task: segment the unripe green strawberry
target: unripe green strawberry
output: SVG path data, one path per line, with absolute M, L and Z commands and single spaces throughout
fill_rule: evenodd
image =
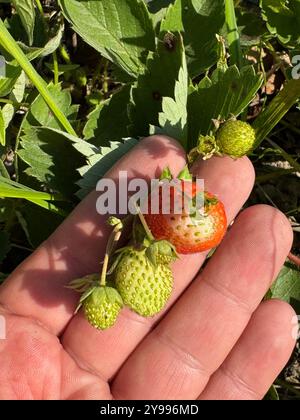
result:
M 256 137 L 255 130 L 247 123 L 242 121 L 236 120 L 229 120 L 222 125 L 217 132 L 216 137 L 217 145 L 219 148 L 221 153 L 226 154 L 235 158 L 238 158 L 248 154 L 253 148 L 255 143 Z
M 115 272 L 115 284 L 125 304 L 131 309 L 140 315 L 146 317 L 154 316 L 164 307 L 171 294 L 173 286 L 173 278 L 172 273 L 168 265 L 164 264 L 160 264 L 154 265 L 146 255 L 146 249 L 138 250 L 130 246 L 124 253 L 117 266 Z
M 85 316 L 89 323 L 97 329 L 104 330 L 114 325 L 116 321 L 120 311 L 123 305 L 122 299 L 117 290 L 111 287 L 103 286 L 96 286 L 89 290 L 83 300 L 82 303 Z

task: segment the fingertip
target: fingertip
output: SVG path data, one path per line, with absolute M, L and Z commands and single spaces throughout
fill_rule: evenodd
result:
M 293 242 L 293 231 L 290 223 L 286 216 L 279 210 L 271 206 L 262 204 L 258 204 L 245 209 L 239 216 L 239 221 L 246 221 L 250 229 L 256 228 L 257 232 L 261 234 L 261 238 L 272 250 L 272 252 L 279 251 L 284 258 L 285 259 L 289 253 Z M 262 229 L 257 229 L 259 227 Z
M 139 145 L 140 148 L 146 147 L 150 147 L 153 152 L 159 154 L 163 152 L 174 152 L 185 159 L 186 154 L 184 150 L 180 143 L 175 139 L 169 136 L 163 135 L 151 135 L 140 140 Z
M 283 300 L 276 298 L 272 299 L 269 299 L 261 303 L 261 311 L 265 310 L 272 313 L 272 317 L 275 324 L 281 321 L 285 321 L 290 325 L 292 324 L 293 320 L 297 315 L 295 311 L 291 305 L 287 302 Z
M 269 343 L 269 351 L 284 363 L 288 360 L 295 346 L 298 334 L 298 318 L 294 310 L 290 304 L 285 301 L 278 299 L 271 299 L 261 303 L 250 324 L 255 325 L 257 336 L 257 342 L 264 342 Z M 268 329 L 266 332 L 266 325 Z
M 238 184 L 243 185 L 248 185 L 252 189 L 255 179 L 255 171 L 252 163 L 247 156 L 237 159 L 233 159 L 227 156 L 221 157 L 216 156 L 207 160 L 199 159 L 193 164 L 192 170 L 195 174 L 200 173 L 207 168 L 214 168 L 209 170 L 213 172 L 213 169 L 218 169 L 222 166 L 223 179 L 225 179 L 225 182 L 233 182 L 237 181 Z M 220 179 L 221 183 L 224 180 Z
M 174 139 L 170 137 L 162 135 L 153 135 L 142 139 L 138 143 L 130 152 L 123 156 L 106 175 L 113 178 L 117 177 L 119 172 L 126 170 L 129 176 L 137 178 L 143 178 L 149 181 L 154 178 L 159 178 L 164 168 L 169 167 L 174 176 L 186 165 L 186 155 L 184 150 L 180 144 Z

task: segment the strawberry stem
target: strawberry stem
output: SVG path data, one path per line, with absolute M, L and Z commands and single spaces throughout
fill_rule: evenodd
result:
M 120 239 L 123 227 L 123 223 L 119 219 L 115 218 L 111 218 L 107 221 L 110 225 L 114 226 L 114 228 L 108 240 L 107 244 L 104 258 L 102 268 L 100 279 L 100 286 L 105 286 L 106 284 L 106 278 L 109 260 L 110 257 L 114 249 L 115 245 L 119 240 Z
M 105 286 L 106 284 L 106 276 L 108 265 L 109 260 L 109 256 L 106 252 L 105 254 L 102 269 L 101 273 L 100 282 L 100 286 Z
M 140 210 L 138 212 L 138 216 L 143 227 L 149 240 L 152 241 L 155 239 L 150 230 L 145 219 L 143 214 L 142 214 Z

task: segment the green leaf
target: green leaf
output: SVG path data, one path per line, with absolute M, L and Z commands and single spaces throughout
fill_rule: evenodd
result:
M 85 0 L 59 0 L 60 5 L 66 18 L 70 21 L 75 31 L 90 45 L 98 51 L 104 56 L 118 65 L 130 75 L 136 77 L 142 70 L 145 64 L 148 52 L 155 50 L 155 37 L 153 25 L 147 8 L 143 0 L 103 0 L 99 1 Z
M 9 64 L 6 64 L 6 73 L 5 77 L 0 76 L 0 97 L 3 97 L 8 95 L 13 89 L 21 73 L 21 68 L 18 66 L 13 66 Z
M 167 10 L 165 16 L 162 21 L 161 24 L 160 31 L 163 32 L 183 32 L 184 30 L 182 18 L 182 0 L 176 0 L 175 3 L 170 5 Z
M 239 31 L 241 34 L 241 44 L 250 43 L 257 44 L 260 42 L 260 38 L 266 31 L 266 26 L 264 22 L 260 13 L 257 13 L 256 9 L 252 9 L 248 7 L 243 8 L 239 6 L 236 10 L 236 15 Z
M 27 59 L 31 61 L 39 57 L 45 57 L 51 54 L 55 51 L 56 51 L 60 44 L 61 44 L 62 38 L 64 31 L 64 25 L 62 24 L 58 27 L 57 31 L 53 37 L 48 40 L 46 44 L 42 47 L 29 47 L 23 43 L 19 42 L 18 43 L 21 48 L 26 55 Z
M 230 56 L 230 64 L 235 65 L 240 69 L 242 66 L 243 59 L 241 49 L 240 39 L 240 35 L 237 24 L 235 7 L 234 0 L 226 0 L 225 5 L 225 12 L 226 22 L 227 36 L 228 48 Z
M 175 0 L 152 0 L 148 1 L 148 7 L 151 12 L 152 13 L 156 13 L 160 11 L 162 9 L 167 9 L 170 4 L 174 3 Z
M 261 0 L 260 5 L 262 9 L 262 15 L 267 24 L 268 29 L 273 35 L 277 36 L 280 42 L 284 44 L 295 45 L 299 44 L 300 40 L 300 0 Z
M 220 34 L 225 22 L 224 0 L 182 0 L 182 17 L 185 30 L 184 37 L 184 42 L 186 51 L 189 73 L 192 78 L 204 72 L 216 63 L 218 59 L 218 42 L 215 34 Z
M 253 123 L 253 127 L 256 131 L 256 147 L 261 143 L 290 109 L 298 100 L 300 97 L 300 79 L 298 80 L 292 80 L 288 81 L 284 87 L 277 95 L 272 101 L 258 117 Z
M 238 116 L 245 109 L 254 98 L 262 83 L 262 77 L 256 74 L 253 66 L 246 66 L 240 72 L 236 66 L 231 66 L 224 72 L 220 70 L 216 70 L 213 74 L 211 79 L 205 77 L 199 84 L 197 89 L 190 94 L 188 100 L 188 119 L 189 141 L 189 148 L 195 147 L 200 134 L 205 135 L 209 134 L 214 128 L 213 119 L 228 119 L 231 115 Z
M 6 143 L 6 130 L 9 124 L 13 117 L 14 113 L 14 109 L 13 105 L 9 104 L 7 104 L 1 109 L 0 107 L 0 142 L 4 147 Z
M 20 103 L 22 102 L 24 96 L 26 84 L 26 76 L 24 72 L 25 71 L 22 71 L 15 84 L 10 94 L 10 99 L 13 101 Z
M 84 138 L 97 146 L 102 146 L 107 145 L 111 141 L 119 141 L 128 135 L 128 131 L 127 128 L 130 122 L 129 119 L 127 109 L 130 99 L 130 85 L 126 85 L 121 89 L 112 95 L 112 97 L 98 106 L 89 114 L 88 119 L 83 131 Z
M 285 301 L 292 305 L 298 315 L 300 312 L 300 268 L 289 262 L 286 262 L 279 275 L 277 279 L 273 285 L 271 289 L 271 297 L 280 299 Z
M 41 95 L 38 95 L 31 105 L 28 115 L 26 117 L 26 122 L 24 122 L 24 130 L 31 125 L 37 126 L 38 125 L 45 126 L 51 128 L 60 129 L 60 124 L 52 113 Z M 53 85 L 51 82 L 48 86 L 48 91 L 55 99 L 57 105 L 63 114 L 67 117 L 69 121 L 75 120 L 77 115 L 78 107 L 77 105 L 72 105 L 72 100 L 70 92 L 67 90 L 61 90 L 61 85 Z
M 18 154 L 23 161 L 29 166 L 25 171 L 26 174 L 35 178 L 39 181 L 51 191 L 56 191 L 64 195 L 65 197 L 72 198 L 76 188 L 75 184 L 78 179 L 78 175 L 77 168 L 83 164 L 83 159 L 80 155 L 74 148 L 72 142 L 66 137 L 65 133 L 45 127 L 34 127 L 25 129 L 25 134 L 21 140 L 21 149 L 19 149 Z
M 54 195 L 49 193 L 36 191 L 26 186 L 6 178 L 0 176 L 0 198 L 22 198 L 30 200 L 33 199 L 50 200 L 54 200 Z M 55 197 L 56 200 L 60 197 Z
M 163 112 L 159 114 L 159 123 L 160 127 L 159 132 L 174 138 L 181 142 L 182 146 L 186 148 L 187 146 L 187 110 L 188 88 L 188 75 L 184 51 L 182 57 L 182 66 L 179 71 L 178 79 L 175 84 L 175 90 L 174 95 L 175 99 L 167 97 L 164 97 L 162 103 L 162 108 Z
M 15 59 L 22 68 L 39 92 L 43 97 L 45 101 L 62 126 L 67 132 L 71 134 L 76 135 L 75 131 L 65 116 L 56 104 L 55 99 L 50 95 L 45 81 L 37 72 L 19 46 L 9 32 L 0 18 L 0 44 L 3 49 Z
M 28 202 L 21 209 L 18 215 L 19 223 L 21 218 L 23 218 L 23 226 L 26 230 L 27 237 L 31 245 L 35 248 L 39 246 L 42 242 L 46 240 L 63 221 L 62 215 L 52 212 L 46 211 L 46 209 L 40 207 Z
M 159 180 L 167 180 L 171 181 L 173 178 L 171 171 L 169 167 L 166 167 L 162 170 Z
M 76 194 L 81 200 L 90 192 L 94 189 L 97 183 L 114 164 L 133 147 L 138 143 L 138 140 L 133 138 L 127 138 L 120 142 L 111 142 L 109 147 L 100 147 L 95 154 L 91 155 L 87 158 L 87 165 L 86 165 L 78 170 L 82 178 L 77 184 L 79 185 L 80 189 Z
M 9 251 L 11 247 L 10 246 L 9 234 L 8 233 L 4 231 L 0 231 L 0 263 L 3 261 Z
M 6 142 L 6 131 L 5 122 L 2 109 L 0 107 L 0 144 L 4 146 L 5 146 Z
M 63 212 L 50 201 L 61 200 L 61 197 L 56 195 L 38 191 L 36 191 L 26 186 L 6 178 L 0 176 L 0 198 L 15 198 L 24 199 L 29 201 L 39 206 L 59 214 L 63 214 Z
M 145 136 L 149 134 L 149 125 L 158 126 L 159 120 L 159 114 L 162 110 L 162 97 L 174 97 L 174 92 L 175 82 L 178 77 L 179 69 L 181 68 L 183 47 L 181 35 L 179 33 L 175 34 L 167 33 L 158 42 L 157 52 L 149 56 L 147 63 L 147 71 L 139 77 L 131 92 L 132 102 L 129 108 L 129 117 L 131 121 L 130 134 L 134 136 Z
M 225 23 L 225 13 L 224 0 L 174 0 L 172 1 L 156 1 L 148 3 L 150 10 L 156 14 L 154 18 L 156 23 L 161 20 L 161 32 L 169 30 L 173 32 L 178 31 L 183 32 L 184 43 L 187 57 L 187 61 L 190 77 L 194 78 L 207 70 L 218 61 L 218 54 L 219 48 L 216 35 L 221 33 Z M 168 7 L 168 9 L 163 8 Z
M 27 34 L 30 46 L 31 44 L 32 46 L 34 29 L 35 19 L 35 12 L 34 1 L 32 0 L 13 0 L 13 4 L 15 8 L 21 19 L 24 28 Z

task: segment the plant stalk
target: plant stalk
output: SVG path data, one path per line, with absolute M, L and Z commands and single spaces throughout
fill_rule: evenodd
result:
M 56 86 L 59 82 L 59 71 L 57 55 L 56 51 L 54 51 L 53 54 L 53 63 L 54 79 L 54 83 Z
M 227 29 L 227 38 L 229 46 L 229 50 L 231 58 L 231 64 L 236 64 L 239 69 L 241 69 L 243 60 L 240 41 L 240 37 L 237 24 L 236 17 L 235 13 L 234 0 L 225 0 L 225 13 Z
M 101 274 L 100 279 L 100 286 L 105 286 L 106 284 L 106 278 L 109 261 L 109 259 L 113 251 L 116 244 L 119 240 L 121 236 L 123 227 L 121 220 L 120 223 L 116 224 L 114 227 L 113 231 L 110 236 L 107 243 L 106 250 L 103 262 Z
M 143 214 L 142 214 L 140 210 L 139 209 L 138 216 L 143 227 L 149 240 L 152 241 L 155 239 L 150 230 L 145 219 Z
M 35 86 L 49 107 L 50 109 L 61 125 L 68 133 L 72 135 L 76 135 L 76 133 L 72 126 L 64 114 L 57 105 L 54 99 L 48 90 L 46 82 L 44 80 L 37 72 L 29 61 L 24 53 L 6 28 L 1 18 L 0 20 L 0 45 L 12 56 L 13 56 Z

